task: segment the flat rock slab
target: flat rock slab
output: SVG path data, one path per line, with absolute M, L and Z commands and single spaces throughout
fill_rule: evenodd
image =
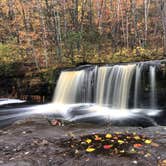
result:
M 131 166 L 135 165 L 144 166 L 166 166 L 166 126 L 161 126 L 144 128 L 134 127 L 123 127 L 101 126 L 83 125 L 75 124 L 70 124 L 63 126 L 51 126 L 48 122 L 46 118 L 42 117 L 36 117 L 32 118 L 28 118 L 17 122 L 12 125 L 7 127 L 0 130 L 0 165 L 3 166 L 61 166 L 59 165 L 68 166 L 109 166 Z M 92 153 L 85 153 L 81 155 L 77 155 L 73 153 L 73 155 L 68 155 L 67 151 L 70 149 L 67 147 L 60 146 L 60 144 L 63 144 L 63 140 L 67 140 L 73 137 L 79 138 L 80 136 L 92 134 L 97 133 L 103 134 L 108 133 L 114 133 L 119 132 L 125 133 L 126 132 L 132 133 L 136 132 L 138 134 L 145 135 L 151 139 L 159 146 L 148 146 L 145 155 L 138 155 L 138 154 L 126 156 L 115 155 L 107 156 L 100 154 L 96 155 Z

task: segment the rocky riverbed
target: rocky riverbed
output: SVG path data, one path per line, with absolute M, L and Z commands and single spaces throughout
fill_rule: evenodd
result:
M 101 165 L 108 166 L 131 166 L 135 165 L 144 166 L 166 166 L 166 127 L 162 126 L 144 128 L 136 127 L 124 127 L 102 126 L 83 125 L 75 124 L 67 124 L 63 126 L 52 126 L 48 121 L 46 117 L 32 117 L 18 121 L 11 125 L 0 130 L 0 165 L 3 166 L 66 166 L 103 166 Z M 139 153 L 126 154 L 124 155 L 118 153 L 114 154 L 110 154 L 100 153 L 96 154 L 92 152 L 90 153 L 86 152 L 85 150 L 75 149 L 75 146 L 69 146 L 65 143 L 72 139 L 79 141 L 80 137 L 88 135 L 93 135 L 97 133 L 99 134 L 116 133 L 120 133 L 124 134 L 127 133 L 131 134 L 142 135 L 148 138 L 148 140 L 152 140 L 153 143 L 145 145 L 144 147 L 138 148 Z

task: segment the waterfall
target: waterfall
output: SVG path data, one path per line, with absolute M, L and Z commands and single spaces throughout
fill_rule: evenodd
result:
M 150 86 L 151 90 L 150 97 L 150 106 L 153 108 L 157 107 L 156 106 L 156 96 L 155 92 L 156 84 L 156 67 L 154 66 L 150 66 Z
M 127 65 L 123 65 L 107 66 L 98 67 L 97 72 L 95 67 L 92 71 L 81 70 L 79 71 L 66 71 L 62 72 L 58 81 L 55 91 L 54 100 L 52 100 L 56 103 L 68 104 L 81 102 L 82 103 L 89 103 L 93 101 L 93 97 L 95 103 L 101 105 L 106 105 L 110 107 L 117 108 L 127 108 L 128 106 L 129 90 L 130 92 L 131 83 L 134 73 L 136 64 L 131 64 Z M 95 76 L 96 80 L 95 82 L 94 78 Z M 94 82 L 94 85 L 92 85 L 92 82 Z M 94 95 L 91 94 L 94 92 Z
M 106 67 L 99 67 L 98 72 L 97 82 L 96 97 L 96 103 L 102 105 L 109 105 L 114 108 L 127 108 L 128 104 L 129 91 L 130 89 L 131 83 L 135 69 L 135 65 L 131 64 L 133 65 L 117 65 L 110 67 L 104 66 Z
M 103 104 L 105 99 L 104 100 L 105 93 L 106 87 L 105 89 L 106 84 L 105 86 L 106 82 L 108 73 L 110 69 L 111 68 L 105 67 L 101 67 L 98 69 L 97 82 L 96 97 L 96 103 L 101 104 Z
M 135 82 L 134 98 L 134 108 L 138 108 L 138 104 L 139 98 L 140 92 L 139 94 L 141 83 L 141 75 L 143 64 L 144 63 L 139 63 L 136 67 Z
M 53 100 L 53 102 L 64 104 L 72 103 L 76 103 L 77 102 L 77 98 L 79 94 L 80 94 L 82 89 L 80 88 L 83 86 L 84 82 L 85 72 L 84 70 L 79 70 L 81 71 L 66 71 L 62 72 L 59 79 L 55 90 L 55 94 Z
M 135 64 L 126 64 L 118 65 L 110 66 L 112 65 L 98 66 L 88 66 L 77 68 L 74 70 L 66 71 L 62 71 L 58 80 L 53 101 L 54 103 L 67 104 L 86 103 L 90 103 L 98 105 L 101 107 L 109 107 L 115 109 L 126 109 L 131 107 L 130 103 L 133 103 L 133 108 L 137 108 L 142 107 L 146 105 L 146 100 L 148 100 L 147 96 L 149 95 L 145 88 L 142 84 L 141 78 L 148 78 L 150 82 L 150 103 L 149 108 L 156 108 L 156 94 L 155 90 L 156 86 L 156 68 L 159 63 L 151 62 L 142 62 Z M 147 71 L 149 71 L 149 75 L 147 75 Z M 133 93 L 130 93 L 132 89 Z M 130 97 L 133 96 L 133 98 Z

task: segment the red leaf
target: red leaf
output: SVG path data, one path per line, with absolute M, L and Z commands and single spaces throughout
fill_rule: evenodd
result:
M 110 145 L 104 145 L 103 148 L 105 149 L 109 149 L 113 147 Z

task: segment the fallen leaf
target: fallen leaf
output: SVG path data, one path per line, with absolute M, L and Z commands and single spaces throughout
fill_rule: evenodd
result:
M 102 140 L 102 138 L 98 136 L 95 136 L 95 140 L 97 141 Z
M 115 134 L 117 134 L 118 135 L 123 133 L 121 132 L 115 132 Z
M 86 152 L 91 152 L 95 151 L 95 148 L 91 148 L 89 146 L 86 150 Z
M 123 144 L 125 142 L 122 140 L 118 140 L 119 145 L 120 144 Z
M 104 145 L 103 147 L 104 149 L 108 149 L 112 148 L 112 145 Z
M 135 141 L 136 140 L 140 140 L 140 137 L 138 136 L 134 136 Z
M 108 138 L 112 138 L 112 135 L 110 134 L 106 134 L 106 136 L 104 137 Z
M 144 142 L 147 144 L 151 144 L 152 142 L 152 140 L 145 140 Z
M 86 141 L 89 145 L 92 141 L 91 139 L 86 139 Z
M 142 144 L 134 144 L 134 146 L 133 144 L 134 148 L 139 148 L 143 146 Z

